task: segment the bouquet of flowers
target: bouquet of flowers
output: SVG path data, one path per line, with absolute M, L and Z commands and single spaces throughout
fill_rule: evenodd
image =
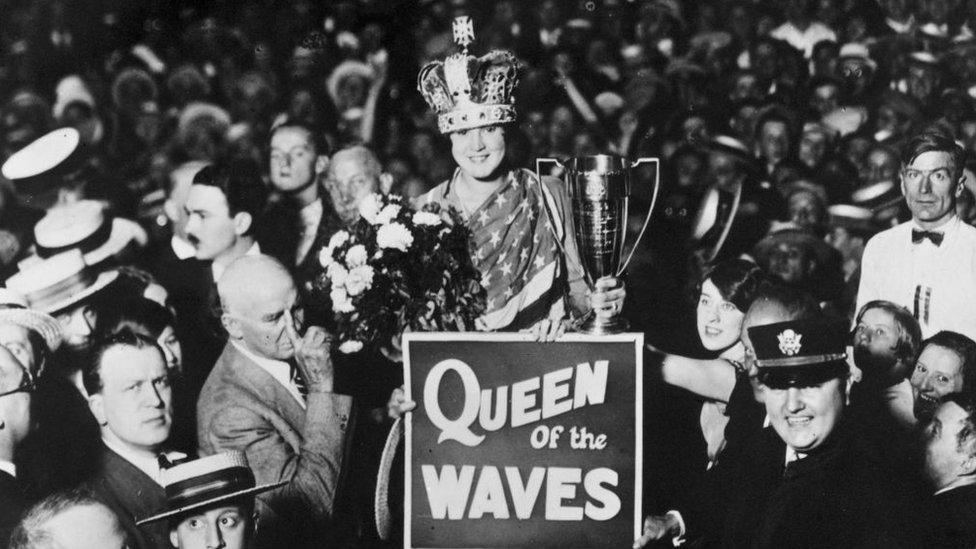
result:
M 485 291 L 480 282 L 480 274 L 472 264 L 468 249 L 470 231 L 454 211 L 441 211 L 437 204 L 429 204 L 418 210 L 412 209 L 400 196 L 373 194 L 360 203 L 360 219 L 347 231 L 338 231 L 317 256 L 324 270 L 316 277 L 314 288 L 324 299 L 326 291 L 334 312 L 340 352 L 351 353 L 366 347 L 373 349 L 399 345 L 399 338 L 404 331 L 466 331 L 475 329 L 475 321 L 486 309 Z

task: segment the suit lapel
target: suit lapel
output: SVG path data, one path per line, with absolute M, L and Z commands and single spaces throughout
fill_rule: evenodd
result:
M 137 519 L 147 516 L 157 511 L 165 505 L 165 494 L 163 488 L 145 473 L 110 449 L 105 448 L 103 455 L 103 474 L 109 485 L 126 508 L 131 510 Z
M 228 365 L 232 375 L 237 377 L 265 402 L 268 406 L 272 407 L 293 426 L 296 431 L 300 432 L 304 424 L 305 411 L 285 387 L 260 366 L 239 351 L 232 344 L 228 343 L 228 349 L 232 354 L 229 358 Z

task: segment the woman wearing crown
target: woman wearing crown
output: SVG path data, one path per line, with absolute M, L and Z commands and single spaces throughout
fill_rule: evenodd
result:
M 434 203 L 458 211 L 474 233 L 469 247 L 473 262 L 482 274 L 482 283 L 487 291 L 487 311 L 479 324 L 483 330 L 530 330 L 542 339 L 554 339 L 563 330 L 564 320 L 592 312 L 608 318 L 621 312 L 625 291 L 617 278 L 599 279 L 594 293 L 588 295 L 569 217 L 568 197 L 559 179 L 545 176 L 541 182 L 528 170 L 506 166 L 506 133 L 516 117 L 512 95 L 518 79 L 518 64 L 512 52 L 493 51 L 479 58 L 467 54 L 467 47 L 474 38 L 469 17 L 458 17 L 454 23 L 454 38 L 463 51 L 426 65 L 419 74 L 418 87 L 428 104 L 438 113 L 439 131 L 450 136 L 453 156 L 458 166 L 452 177 L 419 198 L 419 204 Z

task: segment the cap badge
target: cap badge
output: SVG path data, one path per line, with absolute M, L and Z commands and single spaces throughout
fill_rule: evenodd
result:
M 788 329 L 778 334 L 779 348 L 782 353 L 787 356 L 792 356 L 797 354 L 801 349 L 801 342 L 802 334 L 795 333 L 792 329 Z

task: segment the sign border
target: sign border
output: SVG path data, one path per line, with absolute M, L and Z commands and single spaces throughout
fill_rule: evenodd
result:
M 644 334 L 640 332 L 628 332 L 619 334 L 593 335 L 574 333 L 565 334 L 553 343 L 568 342 L 634 342 L 636 362 L 635 367 L 635 426 L 634 457 L 635 461 L 634 520 L 633 539 L 641 537 L 643 520 L 642 512 L 643 464 L 643 358 Z M 402 335 L 404 392 L 407 400 L 412 400 L 409 362 L 410 358 L 410 344 L 414 341 L 482 341 L 505 342 L 532 342 L 536 339 L 529 333 L 445 332 L 409 332 Z M 411 472 L 412 448 L 412 413 L 406 413 L 404 419 L 405 426 L 404 465 L 404 510 L 403 549 L 441 549 L 414 546 L 411 542 L 412 492 Z

